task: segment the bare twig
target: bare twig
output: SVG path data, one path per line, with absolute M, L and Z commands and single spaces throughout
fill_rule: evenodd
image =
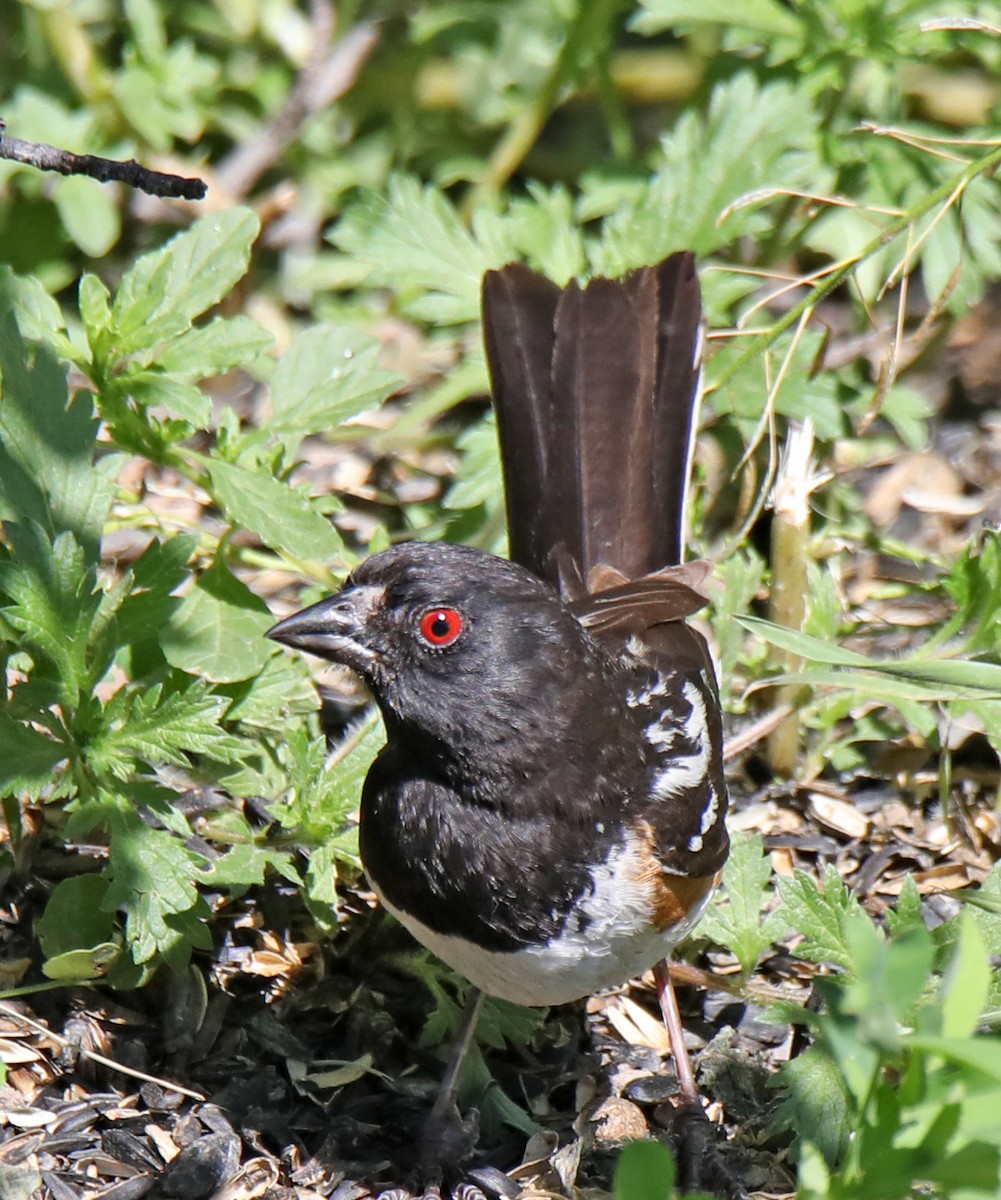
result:
M 376 22 L 361 22 L 332 46 L 335 30 L 335 14 L 330 0 L 310 0 L 312 47 L 308 59 L 295 79 L 279 113 L 262 128 L 254 139 L 240 146 L 219 164 L 216 175 L 219 184 L 231 198 L 242 198 L 251 190 L 263 173 L 271 167 L 297 135 L 305 120 L 314 113 L 327 107 L 350 89 L 377 42 L 380 31 Z
M 8 1004 L 0 1002 L 0 1013 L 49 1038 L 61 1047 L 75 1051 L 90 1060 L 122 1074 L 147 1082 L 158 1084 L 165 1089 L 185 1095 L 199 1101 L 205 1101 L 205 1095 L 173 1082 L 154 1076 L 126 1066 L 98 1053 L 81 1047 L 37 1021 L 27 1016 Z
M 153 171 L 132 160 L 123 162 L 92 155 L 80 155 L 43 143 L 37 143 L 3 136 L 0 127 L 0 158 L 21 163 L 45 171 L 53 171 L 65 175 L 84 175 L 102 182 L 117 181 L 159 197 L 202 200 L 207 192 L 207 185 L 200 178 L 189 178 Z

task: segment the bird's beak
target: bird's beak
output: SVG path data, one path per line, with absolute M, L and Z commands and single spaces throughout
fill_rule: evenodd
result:
M 373 614 L 385 601 L 385 589 L 380 587 L 357 586 L 349 588 L 288 617 L 268 630 L 266 636 L 291 648 L 308 652 L 331 661 L 343 664 L 365 674 L 378 657 L 368 644 L 369 622 Z

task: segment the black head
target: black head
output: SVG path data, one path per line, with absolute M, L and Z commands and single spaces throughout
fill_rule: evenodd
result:
M 567 687 L 568 664 L 573 664 L 574 690 L 587 692 L 606 667 L 603 653 L 549 587 L 518 565 L 469 547 L 439 543 L 407 543 L 374 555 L 353 572 L 342 591 L 276 625 L 267 635 L 283 643 L 351 667 L 365 677 L 383 711 L 391 734 L 423 734 L 456 752 L 481 750 L 484 739 L 493 742 L 532 732 L 525 727 L 542 713 L 555 723 L 572 723 L 579 714 Z M 559 729 L 550 727 L 548 737 L 559 736 Z

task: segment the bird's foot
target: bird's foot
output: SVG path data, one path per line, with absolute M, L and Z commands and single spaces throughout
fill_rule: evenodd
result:
M 710 1121 L 701 1105 L 696 1106 L 683 1102 L 676 1111 L 671 1129 L 676 1155 L 678 1191 L 683 1194 L 694 1192 L 710 1193 L 724 1200 L 746 1200 L 746 1192 L 724 1163 L 719 1151 L 716 1126 Z
M 426 1119 L 419 1135 L 417 1173 L 420 1185 L 425 1188 L 425 1194 L 460 1175 L 463 1167 L 472 1157 L 476 1148 L 479 1132 L 479 1111 L 473 1108 L 464 1119 L 455 1104 L 440 1108 L 436 1107 Z

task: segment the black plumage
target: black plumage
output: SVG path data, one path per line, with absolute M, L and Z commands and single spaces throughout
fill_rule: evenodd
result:
M 394 547 L 362 563 L 339 594 L 277 625 L 270 636 L 358 669 L 369 681 L 386 721 L 387 743 L 366 779 L 361 806 L 361 854 L 367 873 L 389 907 L 435 950 L 482 987 L 528 1004 L 570 999 L 617 979 L 615 971 L 651 966 L 687 928 L 685 913 L 702 905 L 727 854 L 719 711 L 706 643 L 683 620 L 702 605 L 699 564 L 680 565 L 699 373 L 700 305 L 693 258 L 684 252 L 618 281 L 599 279 L 562 289 L 519 265 L 488 273 L 484 281 L 484 330 L 501 438 L 512 563 L 464 546 L 410 543 Z M 528 965 L 509 972 L 502 957 L 529 950 Z

